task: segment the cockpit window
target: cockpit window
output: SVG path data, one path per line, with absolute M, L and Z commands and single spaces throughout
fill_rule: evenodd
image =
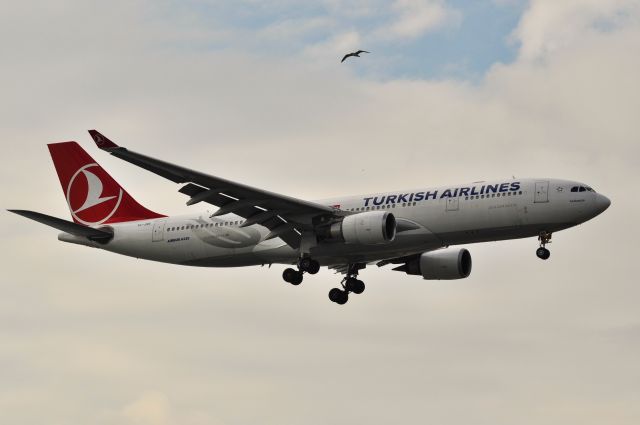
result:
M 574 186 L 571 188 L 571 192 L 583 192 L 587 191 L 591 192 L 595 192 L 595 190 L 590 187 L 586 186 Z

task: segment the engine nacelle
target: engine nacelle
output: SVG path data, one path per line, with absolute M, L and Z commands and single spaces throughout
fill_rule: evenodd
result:
M 370 211 L 347 216 L 340 222 L 333 224 L 330 229 L 331 238 L 343 241 L 348 244 L 374 245 L 388 243 L 394 240 L 396 233 L 396 221 L 394 215 L 387 211 Z
M 393 269 L 399 271 L 404 271 L 408 274 L 413 275 L 422 275 L 424 279 L 435 280 L 449 280 L 465 278 L 470 275 L 472 267 L 472 261 L 471 256 L 468 250 L 464 249 L 447 249 L 424 253 L 414 260 L 408 262 L 404 265 Z

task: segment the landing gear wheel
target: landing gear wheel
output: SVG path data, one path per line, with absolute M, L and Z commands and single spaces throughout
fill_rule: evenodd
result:
M 541 247 L 537 249 L 536 252 L 537 257 L 541 259 L 546 260 L 550 257 L 551 253 L 550 252 L 547 248 L 543 247 Z
M 329 294 L 329 298 L 331 301 L 341 305 L 345 304 L 348 300 L 348 292 L 337 288 L 334 288 L 330 290 Z
M 355 294 L 360 294 L 365 291 L 365 286 L 364 282 L 353 277 L 348 277 L 345 283 L 345 289 L 350 292 L 352 292 Z
M 314 274 L 318 273 L 320 269 L 320 265 L 317 261 L 307 257 L 305 257 L 301 259 L 299 263 L 299 267 L 301 271 L 306 272 L 313 275 Z
M 545 231 L 541 231 L 539 234 L 538 239 L 540 242 L 540 247 L 536 250 L 536 254 L 540 259 L 547 260 L 551 255 L 550 251 L 546 248 L 546 244 L 551 243 L 552 233 Z
M 285 281 L 292 284 L 293 285 L 298 285 L 302 282 L 303 278 L 303 273 L 292 268 L 288 268 L 286 269 L 285 269 L 282 276 Z

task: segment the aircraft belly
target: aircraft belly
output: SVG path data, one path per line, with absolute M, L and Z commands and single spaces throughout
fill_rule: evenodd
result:
M 353 262 L 365 262 L 397 257 L 425 251 L 433 250 L 442 247 L 442 243 L 440 239 L 430 231 L 422 226 L 419 229 L 401 232 L 397 234 L 393 242 L 384 244 L 374 245 L 365 245 L 347 244 L 339 242 L 327 243 L 320 244 L 311 249 L 311 256 L 323 265 L 343 264 Z

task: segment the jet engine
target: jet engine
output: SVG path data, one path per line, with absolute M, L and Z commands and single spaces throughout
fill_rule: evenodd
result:
M 394 215 L 387 211 L 369 211 L 365 212 L 346 216 L 342 221 L 332 224 L 329 230 L 331 239 L 343 241 L 348 244 L 372 245 L 389 243 L 394 240 L 396 233 L 396 221 Z
M 464 249 L 446 249 L 423 253 L 414 259 L 407 262 L 403 265 L 392 269 L 398 271 L 403 271 L 411 275 L 422 275 L 424 279 L 433 280 L 449 280 L 465 278 L 470 275 L 472 267 L 472 261 L 471 256 L 468 250 Z

